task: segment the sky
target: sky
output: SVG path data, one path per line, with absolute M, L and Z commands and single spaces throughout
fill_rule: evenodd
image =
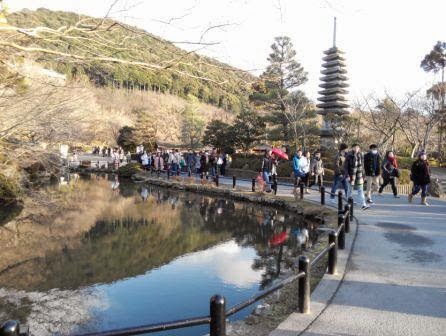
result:
M 206 55 L 258 75 L 268 64 L 267 59 L 274 36 L 286 35 L 290 37 L 297 53 L 297 59 L 308 73 L 308 82 L 301 87 L 311 99 L 315 100 L 317 96 L 323 52 L 333 45 L 333 17 L 337 16 L 337 34 L 336 45 L 345 52 L 352 101 L 370 95 L 380 96 L 385 92 L 401 98 L 408 92 L 419 90 L 423 92 L 439 79 L 439 75 L 427 74 L 420 68 L 420 62 L 438 40 L 446 41 L 444 21 L 446 14 L 446 1 L 440 0 L 406 1 L 396 0 L 178 0 L 104 0 L 98 1 L 82 0 L 4 0 L 10 11 L 19 10 L 23 8 L 35 9 L 41 7 L 57 10 L 64 10 L 101 17 L 105 16 L 114 1 L 119 1 L 110 12 L 111 17 L 139 27 L 173 42 L 217 42 L 217 45 L 203 46 L 178 43 L 177 46 Z

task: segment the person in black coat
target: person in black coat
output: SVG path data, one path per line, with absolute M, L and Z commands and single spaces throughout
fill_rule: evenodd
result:
M 412 164 L 411 173 L 410 177 L 414 185 L 412 190 L 408 197 L 409 204 L 411 203 L 414 196 L 421 190 L 421 204 L 428 206 L 427 199 L 427 189 L 430 182 L 430 169 L 426 154 L 423 150 L 418 155 L 418 159 Z
M 367 203 L 373 203 L 372 196 L 372 188 L 374 184 L 376 190 L 379 186 L 379 180 L 381 172 L 381 157 L 375 144 L 371 144 L 369 148 L 369 152 L 364 155 L 364 171 L 365 173 L 367 186 L 366 189 Z

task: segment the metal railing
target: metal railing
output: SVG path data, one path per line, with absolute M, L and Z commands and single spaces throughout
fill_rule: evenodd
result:
M 329 231 L 327 246 L 316 255 L 311 262 L 308 256 L 302 255 L 298 257 L 298 272 L 273 286 L 238 304 L 226 309 L 226 300 L 224 296 L 218 295 L 212 296 L 210 300 L 209 316 L 193 317 L 185 319 L 138 326 L 99 332 L 80 334 L 76 336 L 112 336 L 135 335 L 157 332 L 209 324 L 210 336 L 226 336 L 226 318 L 246 308 L 280 289 L 298 279 L 298 309 L 300 313 L 309 313 L 311 309 L 310 302 L 310 287 L 311 269 L 322 261 L 327 254 L 328 256 L 328 265 L 327 270 L 329 274 L 336 274 L 337 270 L 337 263 L 338 249 L 345 249 L 345 235 L 350 232 L 350 220 L 353 219 L 353 198 L 349 198 L 347 204 L 343 205 L 343 196 L 341 190 L 338 194 L 338 209 L 343 209 L 338 211 L 338 222 L 337 229 Z M 24 336 L 29 334 L 28 330 L 21 331 L 19 322 L 13 320 L 9 320 L 0 327 L 0 336 Z

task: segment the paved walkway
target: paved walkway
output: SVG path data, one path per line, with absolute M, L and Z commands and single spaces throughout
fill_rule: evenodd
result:
M 303 334 L 307 336 L 326 335 L 446 335 L 446 201 L 430 199 L 431 207 L 420 206 L 418 197 L 412 205 L 407 204 L 407 198 L 395 199 L 390 195 L 375 198 L 376 204 L 366 212 L 355 212 L 359 220 L 358 234 L 344 280 L 330 305 L 326 309 Z

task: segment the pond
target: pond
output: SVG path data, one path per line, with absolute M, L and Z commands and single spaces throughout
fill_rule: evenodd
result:
M 65 334 L 107 330 L 205 315 L 209 314 L 209 298 L 215 294 L 225 295 L 228 307 L 240 302 L 268 287 L 282 274 L 288 271 L 302 251 L 310 248 L 318 238 L 317 223 L 307 222 L 301 216 L 271 208 L 227 199 L 177 191 L 116 180 L 112 177 L 95 175 L 84 177 L 70 175 L 59 184 L 40 190 L 37 201 L 25 201 L 22 212 L 15 219 L 1 226 L 0 241 L 3 245 L 0 269 L 0 319 L 15 318 L 27 323 L 34 335 Z M 203 335 L 208 333 L 208 325 L 159 333 L 155 335 Z M 252 306 L 233 316 L 231 320 L 243 319 L 252 311 Z

